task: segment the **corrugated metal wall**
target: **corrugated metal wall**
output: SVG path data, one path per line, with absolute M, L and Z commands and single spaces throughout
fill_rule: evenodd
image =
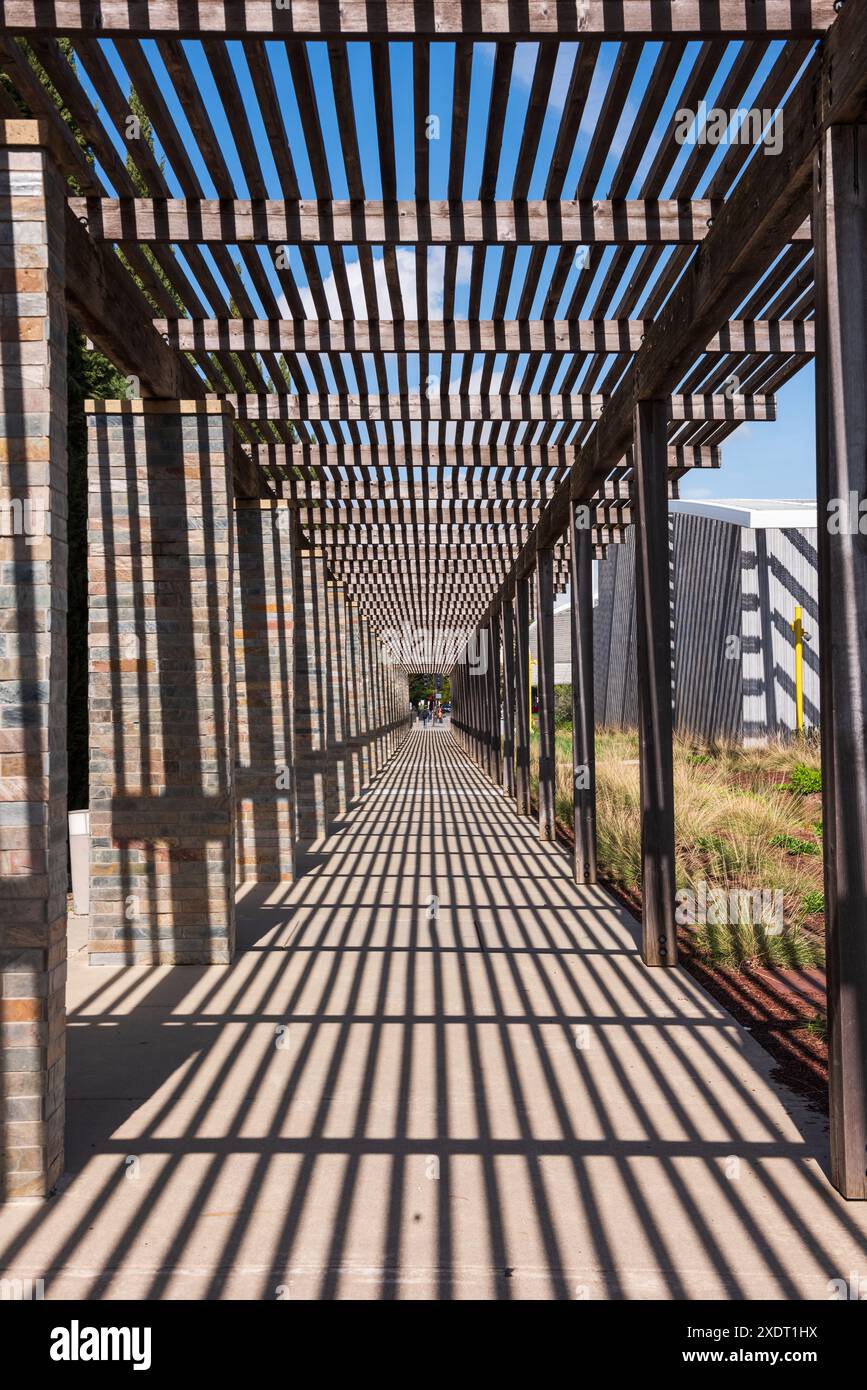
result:
M 678 732 L 710 740 L 721 737 L 759 741 L 796 730 L 793 623 L 795 604 L 801 604 L 808 641 L 804 645 L 805 725 L 817 726 L 819 711 L 816 531 L 793 529 L 750 530 L 712 518 L 677 512 L 670 517 L 672 541 L 672 613 L 675 726 Z M 634 532 L 631 527 L 625 544 L 611 548 L 599 567 L 599 600 L 594 615 L 596 723 L 631 728 L 637 724 L 635 649 Z
M 637 703 L 635 649 L 635 552 L 634 527 L 629 526 L 623 543 L 609 548 L 607 557 L 598 564 L 598 602 L 594 612 L 594 693 L 596 722 L 600 725 L 631 728 L 637 726 Z
M 743 655 L 743 733 L 745 741 L 763 742 L 769 736 L 786 735 L 796 730 L 794 637 L 791 626 L 796 605 L 802 606 L 804 629 L 810 640 L 804 642 L 804 716 L 806 728 L 819 726 L 819 661 L 817 539 L 816 530 L 789 529 L 741 529 L 741 563 Z
M 673 543 L 673 623 L 675 728 L 679 733 L 696 735 L 708 740 L 716 738 L 739 739 L 741 735 L 740 547 L 739 540 L 741 528 L 699 515 L 674 513 L 669 520 Z

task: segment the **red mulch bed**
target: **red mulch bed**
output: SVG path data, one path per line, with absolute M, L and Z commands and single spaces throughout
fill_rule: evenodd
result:
M 828 1067 L 826 1042 L 808 1030 L 806 1024 L 826 1008 L 825 971 L 818 967 L 784 969 L 750 965 L 739 969 L 709 965 L 696 953 L 692 935 L 685 926 L 677 931 L 681 965 L 740 1022 L 778 1063 L 772 1074 L 777 1082 L 787 1086 L 824 1114 L 828 1114 Z M 605 887 L 640 923 L 641 905 L 640 896 L 602 879 Z M 572 829 L 557 821 L 558 836 L 570 849 L 573 844 Z

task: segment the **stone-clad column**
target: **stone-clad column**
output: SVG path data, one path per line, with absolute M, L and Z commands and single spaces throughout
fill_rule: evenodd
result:
M 91 887 L 90 962 L 225 963 L 231 959 L 234 939 L 234 777 L 232 424 L 230 409 L 219 401 L 88 402 Z
M 328 646 L 329 632 L 326 591 L 327 571 L 321 551 L 307 547 L 300 539 L 295 546 L 295 680 L 294 721 L 297 827 L 298 843 L 306 846 L 326 836 L 338 810 L 337 783 L 334 742 L 335 726 L 330 687 L 332 664 Z
M 67 411 L 64 206 L 66 187 L 46 144 L 47 133 L 40 121 L 0 121 L 0 273 L 2 400 L 0 407 L 0 1199 L 47 1195 L 62 1173 L 65 1084 L 65 989 L 67 877 L 66 624 Z
M 294 670 L 293 539 L 293 511 L 276 500 L 235 500 L 236 531 L 234 637 L 237 723 L 235 782 L 237 816 L 236 843 L 237 879 L 238 883 L 290 881 L 294 875 L 294 776 L 292 738 Z

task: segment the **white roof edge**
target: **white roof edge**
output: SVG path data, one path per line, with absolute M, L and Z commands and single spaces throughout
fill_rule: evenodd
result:
M 697 500 L 682 499 L 669 501 L 669 511 L 709 517 L 746 528 L 765 529 L 799 528 L 815 529 L 817 522 L 816 501 L 807 499 L 719 499 Z

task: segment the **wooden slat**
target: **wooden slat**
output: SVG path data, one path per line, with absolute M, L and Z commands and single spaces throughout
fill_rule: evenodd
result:
M 378 352 L 565 353 L 574 352 L 621 353 L 638 351 L 652 320 L 530 320 L 374 321 L 354 320 L 194 319 L 154 319 L 154 326 L 172 347 L 185 351 L 209 351 Z M 810 320 L 748 321 L 734 320 L 707 342 L 706 353 L 753 352 L 810 355 L 814 349 L 814 325 Z
M 477 0 L 469 6 L 462 0 L 369 0 L 338 4 L 327 0 L 227 0 L 207 0 L 201 4 L 179 0 L 45 0 L 0 0 L 0 23 L 13 32 L 102 33 L 109 37 L 171 35 L 185 39 L 205 36 L 313 39 L 323 37 L 398 39 L 426 38 L 488 42 L 498 39 L 529 41 L 550 37 L 583 39 L 594 34 L 609 40 L 746 36 L 787 37 L 791 32 L 819 38 L 835 18 L 833 0 L 691 0 L 668 0 L 662 5 L 645 0 L 559 0 L 555 3 L 532 0 L 516 5 L 513 0 Z
M 527 445 L 504 447 L 485 445 L 457 446 L 424 442 L 408 449 L 403 446 L 377 445 L 358 448 L 348 445 L 291 447 L 267 444 L 250 446 L 252 456 L 259 466 L 283 469 L 304 466 L 330 472 L 352 468 L 380 470 L 384 468 L 437 470 L 509 468 L 535 473 L 539 470 L 549 472 L 570 467 L 577 456 L 575 448 L 555 444 L 544 447 Z M 668 448 L 669 471 L 693 468 L 720 468 L 722 451 L 715 447 Z
M 233 393 L 213 393 L 230 404 L 240 419 L 259 420 L 307 420 L 512 421 L 570 421 L 601 420 L 610 398 L 598 395 L 544 396 L 501 395 L 427 396 L 412 392 L 405 395 L 336 396 Z M 776 404 L 772 396 L 674 395 L 667 397 L 666 407 L 670 420 L 775 420 Z
M 599 200 L 588 198 L 554 202 L 530 201 L 520 205 L 510 201 L 381 201 L 170 198 L 88 198 L 69 198 L 70 207 L 95 239 L 135 243 L 297 245 L 305 242 L 316 245 L 503 245 L 585 245 L 695 244 L 702 241 L 723 207 L 722 200 Z M 791 229 L 792 240 L 810 240 L 809 221 Z

